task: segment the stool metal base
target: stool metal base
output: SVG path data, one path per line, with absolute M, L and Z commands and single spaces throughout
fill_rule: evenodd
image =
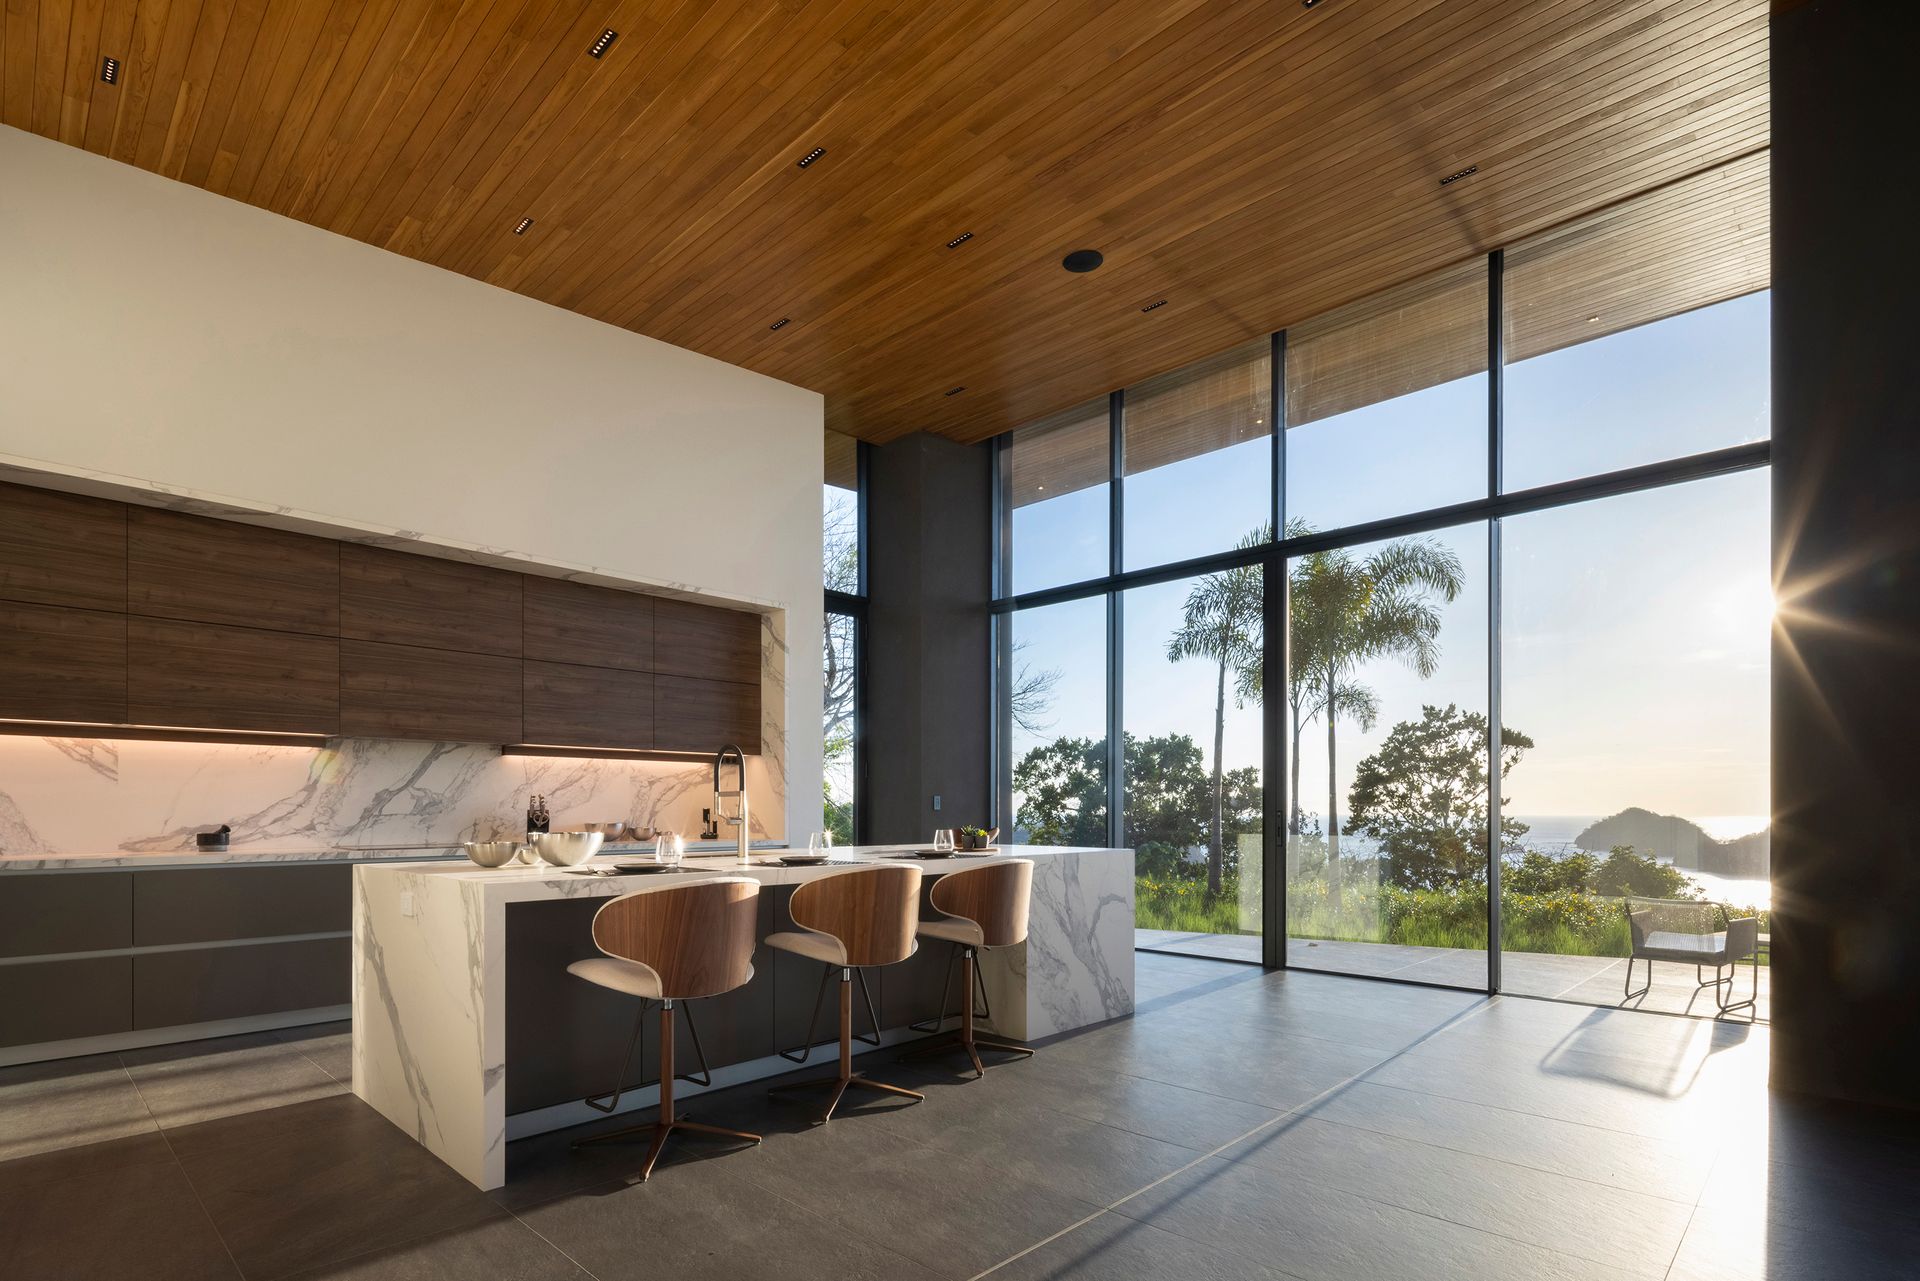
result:
M 1032 1057 L 1036 1051 L 1024 1046 L 976 1035 L 974 1010 L 972 998 L 976 973 L 976 956 L 974 947 L 958 945 L 960 953 L 963 998 L 960 1027 L 954 1032 L 937 1036 L 917 1045 L 897 1056 L 903 1061 L 950 1053 L 957 1049 L 964 1050 L 974 1069 L 976 1078 L 983 1077 L 986 1069 L 979 1053 L 981 1049 L 1012 1054 L 1022 1057 Z
M 852 1071 L 852 990 L 854 971 L 849 968 L 841 968 L 839 987 L 839 1071 L 835 1077 L 776 1085 L 769 1088 L 769 1094 L 787 1094 L 823 1089 L 831 1091 L 825 1107 L 818 1118 L 821 1123 L 830 1122 L 848 1088 L 858 1088 L 923 1101 L 925 1096 L 920 1092 L 874 1080 Z M 807 1031 L 810 1040 L 813 1032 L 811 1026 Z
M 572 1146 L 576 1148 L 602 1143 L 620 1141 L 641 1133 L 650 1133 L 652 1137 L 650 1146 L 639 1173 L 639 1181 L 648 1181 L 670 1135 L 679 1132 L 705 1138 L 740 1141 L 757 1146 L 762 1140 L 760 1135 L 688 1120 L 683 1117 L 676 1117 L 670 1121 L 638 1125 L 578 1140 Z

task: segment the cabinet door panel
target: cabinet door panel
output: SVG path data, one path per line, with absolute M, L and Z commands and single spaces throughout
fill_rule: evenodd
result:
M 127 608 L 130 613 L 173 619 L 324 635 L 337 634 L 339 621 L 339 543 L 278 530 L 154 509 L 135 508 L 129 512 L 127 536 Z
M 0 887 L 0 956 L 14 957 L 125 948 L 132 943 L 131 908 L 131 873 L 91 873 L 83 875 L 57 874 L 39 875 L 8 874 Z
M 526 661 L 524 679 L 524 741 L 537 744 L 634 749 L 654 746 L 654 676 L 648 673 L 566 664 Z
M 117 502 L 0 483 L 0 599 L 39 604 L 122 612 L 126 602 L 126 506 Z
M 339 938 L 143 954 L 133 958 L 133 1027 L 147 1029 L 343 1005 L 351 1000 L 351 939 Z
M 517 657 L 522 653 L 523 593 L 521 575 L 490 567 L 344 543 L 341 547 L 341 636 L 351 639 Z
M 654 668 L 654 598 L 625 591 L 529 575 L 523 578 L 525 597 L 524 656 L 529 659 L 645 671 Z
M 77 959 L 0 967 L 0 1046 L 28 1045 L 131 1031 L 132 958 L 122 956 Z
M 246 730 L 333 734 L 339 731 L 339 644 L 335 639 L 247 628 L 166 621 L 128 617 L 128 720 L 142 724 Z
M 711 680 L 758 684 L 761 678 L 761 617 L 756 614 L 662 598 L 656 602 L 654 630 L 655 653 L 654 668 L 660 673 Z
M 125 615 L 0 601 L 0 718 L 90 722 L 121 722 L 127 718 L 127 640 Z
M 522 741 L 522 665 L 519 659 L 350 640 L 341 642 L 342 733 L 351 736 L 502 744 Z
M 714 751 L 724 744 L 736 744 L 751 754 L 761 751 L 760 686 L 664 675 L 655 676 L 655 746 L 669 750 Z
M 321 866 L 152 869 L 134 874 L 132 919 L 135 945 L 150 946 L 342 931 L 351 929 L 351 866 L 340 864 Z

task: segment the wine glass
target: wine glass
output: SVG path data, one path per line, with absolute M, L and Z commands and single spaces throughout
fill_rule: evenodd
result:
M 829 856 L 833 846 L 833 837 L 831 831 L 817 831 L 810 834 L 808 844 L 809 854 L 824 857 Z
M 673 831 L 662 830 L 657 834 L 655 856 L 655 862 L 670 866 L 679 866 L 684 856 L 685 841 L 681 835 Z
M 955 849 L 955 839 L 953 829 L 935 829 L 933 841 L 933 847 L 936 852 L 949 853 Z

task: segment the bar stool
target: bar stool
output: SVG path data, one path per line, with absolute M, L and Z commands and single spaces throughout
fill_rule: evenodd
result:
M 811 1052 L 813 1035 L 828 980 L 839 970 L 839 1065 L 837 1077 L 773 1087 L 773 1094 L 822 1088 L 831 1091 L 819 1120 L 828 1122 L 849 1086 L 922 1100 L 922 1093 L 874 1080 L 852 1071 L 852 985 L 857 975 L 876 1031 L 870 1044 L 878 1044 L 878 1023 L 862 972 L 863 968 L 902 962 L 914 953 L 922 871 L 916 866 L 880 865 L 828 875 L 802 884 L 792 894 L 789 911 L 800 931 L 774 933 L 765 940 L 771 946 L 824 963 L 827 967 L 809 1024 L 807 1044 L 796 1052 L 779 1052 L 793 1062 L 804 1062 Z
M 922 937 L 946 940 L 953 945 L 954 958 L 949 961 L 942 999 L 951 986 L 953 959 L 960 961 L 962 1002 L 958 1032 L 914 1048 L 901 1058 L 917 1058 L 964 1049 L 979 1077 L 986 1071 L 978 1052 L 980 1047 L 1030 1058 L 1035 1051 L 1015 1044 L 976 1037 L 973 995 L 977 976 L 976 954 L 979 949 L 1015 945 L 1027 938 L 1033 866 L 1032 860 L 1007 859 L 943 875 L 934 884 L 929 895 L 930 903 L 943 916 L 919 921 L 918 932 Z M 937 1031 L 946 1016 L 944 1007 L 932 1028 Z
M 611 900 L 594 914 L 592 939 L 604 955 L 569 964 L 569 974 L 642 1000 L 611 1097 L 584 1100 L 594 1109 L 610 1113 L 617 1107 L 649 1003 L 659 1002 L 659 1101 L 656 1121 L 579 1140 L 573 1146 L 617 1140 L 642 1131 L 651 1132 L 651 1145 L 638 1177 L 648 1180 L 669 1136 L 677 1131 L 759 1144 L 762 1136 L 686 1120 L 674 1114 L 673 1085 L 677 1079 L 707 1087 L 712 1081 L 688 1001 L 734 990 L 751 980 L 760 883 L 748 878 L 726 878 L 696 884 L 631 893 Z M 677 1074 L 674 1051 L 674 1009 L 683 1009 L 701 1067 L 700 1075 Z

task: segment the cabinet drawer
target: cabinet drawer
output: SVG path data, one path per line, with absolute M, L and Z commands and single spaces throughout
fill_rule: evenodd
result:
M 351 984 L 350 940 L 342 938 L 145 954 L 133 958 L 132 1009 L 134 1029 L 148 1029 L 349 1004 Z
M 17 1046 L 126 1032 L 132 1029 L 132 957 L 112 957 L 0 966 L 0 1046 Z
M 644 748 L 653 747 L 655 678 L 648 673 L 565 664 L 527 661 L 524 676 L 524 742 L 583 747 Z
M 128 673 L 128 720 L 143 724 L 263 731 L 282 731 L 332 734 L 339 732 L 339 642 L 333 639 L 266 630 L 130 617 L 127 621 Z
M 760 686 L 664 675 L 655 677 L 655 746 L 669 750 L 712 751 L 730 742 L 753 754 L 761 751 Z
M 129 512 L 127 534 L 127 610 L 131 613 L 171 619 L 288 631 L 324 636 L 337 634 L 339 619 L 339 543 L 284 531 L 160 510 L 135 508 Z
M 87 610 L 0 601 L 0 718 L 90 722 L 120 722 L 126 720 L 127 660 L 126 617 Z
M 203 942 L 349 930 L 351 926 L 351 866 L 344 864 L 327 866 L 158 869 L 133 874 L 132 913 L 134 942 L 141 946 Z
M 522 741 L 522 666 L 519 659 L 350 640 L 341 642 L 341 732 L 348 736 L 505 744 Z
M 124 948 L 132 944 L 131 906 L 132 873 L 88 873 L 20 876 L 8 875 L 0 883 L 0 956 L 27 956 Z
M 0 600 L 120 612 L 126 605 L 126 507 L 117 502 L 0 483 Z
M 651 597 L 614 589 L 531 575 L 522 577 L 525 594 L 524 655 L 525 659 L 646 671 L 654 667 L 654 628 L 655 602 Z
M 521 656 L 523 599 L 521 576 L 506 570 L 351 544 L 341 546 L 341 636 L 351 639 L 517 657 Z

